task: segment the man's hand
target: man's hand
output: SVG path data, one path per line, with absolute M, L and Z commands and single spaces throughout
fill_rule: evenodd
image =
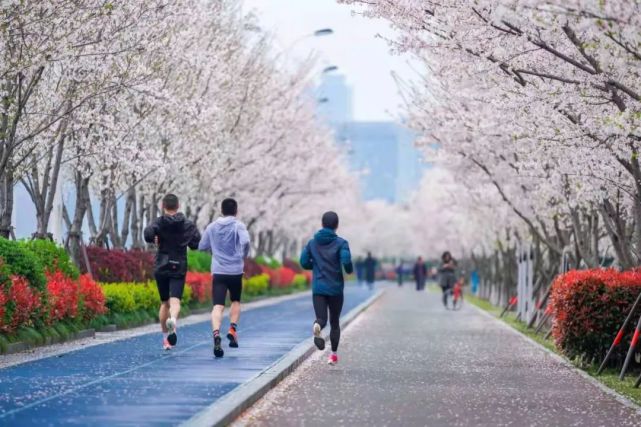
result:
M 159 246 L 159 237 L 157 234 L 154 238 L 154 242 L 156 246 Z

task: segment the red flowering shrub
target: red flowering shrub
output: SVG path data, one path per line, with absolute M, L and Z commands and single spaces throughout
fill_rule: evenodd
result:
M 39 292 L 31 288 L 28 282 L 25 278 L 18 276 L 11 276 L 11 286 L 7 289 L 5 289 L 7 302 L 6 306 L 8 311 L 4 314 L 10 316 L 5 323 L 3 332 L 9 333 L 14 332 L 19 326 L 30 326 L 34 324 L 34 320 L 40 319 L 42 306 L 41 296 Z
M 260 266 L 261 270 L 261 274 L 266 274 L 269 278 L 269 287 L 272 288 L 278 287 L 277 284 L 280 283 L 280 275 L 278 270 L 276 269 L 272 269 L 266 266 Z
M 202 304 L 211 301 L 212 293 L 212 274 L 206 273 L 188 272 L 186 278 L 186 284 L 192 288 L 192 299 Z
M 619 272 L 611 269 L 607 270 L 596 269 L 572 271 L 557 277 L 553 284 L 551 299 L 552 312 L 555 317 L 553 328 L 553 335 L 557 346 L 569 357 L 583 356 L 589 361 L 598 361 L 605 355 L 620 327 L 641 289 L 641 271 Z M 612 358 L 613 365 L 619 363 L 625 356 L 634 326 L 630 325 L 624 336 L 623 345 L 618 346 Z
M 4 332 L 8 325 L 7 321 L 5 317 L 7 313 L 6 312 L 7 305 L 8 301 L 8 297 L 5 293 L 4 289 L 2 285 L 0 285 L 0 332 Z
M 47 288 L 49 300 L 49 322 L 59 321 L 66 318 L 75 318 L 78 312 L 79 292 L 79 287 L 78 283 L 61 272 L 57 271 L 51 274 L 47 274 Z
M 84 320 L 89 320 L 94 318 L 98 315 L 105 314 L 107 310 L 105 303 L 105 297 L 102 288 L 87 275 L 82 275 L 77 281 L 68 277 L 63 273 L 59 271 L 47 275 L 47 286 L 49 301 L 49 316 L 48 321 L 53 322 L 65 319 L 74 319 L 80 315 Z
M 133 249 L 126 252 L 131 266 L 133 276 L 136 282 L 141 282 L 150 280 L 154 278 L 155 257 L 154 253 L 140 249 Z
M 299 274 L 303 272 L 302 268 L 298 262 L 294 260 L 286 258 L 283 262 L 283 266 L 292 270 L 296 273 Z
M 144 282 L 153 279 L 154 259 L 153 254 L 140 250 L 122 251 L 124 250 L 110 250 L 94 246 L 87 247 L 87 253 L 94 278 L 103 283 L 128 282 Z M 81 265 L 82 273 L 87 273 L 85 265 Z
M 270 268 L 262 265 L 262 271 L 269 276 L 270 288 L 287 288 L 293 284 L 296 273 L 292 270 L 286 267 L 282 267 L 275 269 Z
M 254 259 L 250 258 L 246 258 L 244 261 L 244 269 L 245 277 L 250 278 L 248 277 L 253 277 L 264 273 L 263 272 L 262 266 L 257 263 Z
M 280 279 L 280 284 L 279 282 L 280 287 L 288 287 L 292 285 L 293 284 L 296 273 L 295 271 L 289 268 L 285 267 L 281 267 L 280 269 L 279 267 Z
M 79 290 L 82 307 L 82 316 L 85 320 L 89 320 L 99 315 L 105 314 L 108 311 L 106 305 L 106 299 L 102 287 L 96 282 L 92 280 L 87 274 L 80 276 L 79 281 Z

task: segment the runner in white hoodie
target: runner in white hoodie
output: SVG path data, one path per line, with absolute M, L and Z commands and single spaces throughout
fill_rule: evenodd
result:
M 203 234 L 198 249 L 204 251 L 212 251 L 212 293 L 213 299 L 212 322 L 214 347 L 213 351 L 216 358 L 223 357 L 224 353 L 221 343 L 220 331 L 227 292 L 229 292 L 231 302 L 230 315 L 230 326 L 227 336 L 229 340 L 229 346 L 234 348 L 238 347 L 237 329 L 241 310 L 240 303 L 242 288 L 242 281 L 244 266 L 244 258 L 249 254 L 249 235 L 245 225 L 236 219 L 238 207 L 237 202 L 233 199 L 227 198 L 221 204 L 222 216 L 208 226 Z

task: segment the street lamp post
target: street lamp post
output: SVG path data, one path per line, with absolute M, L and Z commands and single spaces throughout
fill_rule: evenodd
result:
M 291 51 L 298 43 L 308 38 L 315 37 L 319 37 L 326 36 L 334 34 L 333 29 L 329 28 L 322 28 L 324 29 L 319 29 L 310 34 L 306 34 L 298 38 L 283 51 L 287 52 Z
M 322 36 L 331 35 L 334 33 L 333 29 L 329 28 L 323 28 L 325 29 L 320 29 L 315 31 L 313 34 L 315 36 Z

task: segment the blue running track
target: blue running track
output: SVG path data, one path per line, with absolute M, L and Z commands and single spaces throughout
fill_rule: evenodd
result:
M 314 316 L 309 295 L 267 306 L 253 309 L 242 314 L 239 330 L 240 349 L 231 349 L 224 338 L 225 358 L 214 360 L 211 345 L 211 328 L 208 321 L 179 328 L 179 345 L 169 353 L 162 352 L 160 334 L 155 333 L 91 347 L 15 366 L 0 370 L 0 426 L 158 426 L 175 425 L 188 419 L 224 395 L 264 370 L 302 341 L 310 338 Z M 347 287 L 344 314 L 367 299 L 372 293 L 353 287 Z

